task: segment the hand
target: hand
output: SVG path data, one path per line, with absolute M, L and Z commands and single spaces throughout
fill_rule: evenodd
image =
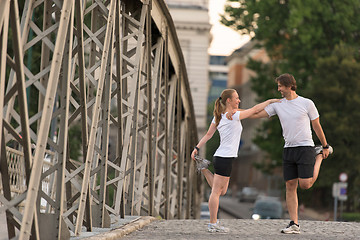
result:
M 232 113 L 231 112 L 227 112 L 226 114 L 226 118 L 230 120 L 233 120 L 232 115 L 234 115 L 237 111 L 237 109 L 234 109 Z
M 195 162 L 195 155 L 198 155 L 198 153 L 197 149 L 194 149 L 191 155 L 191 157 Z
M 282 99 L 269 99 L 270 101 L 270 105 L 272 103 L 281 102 Z
M 328 149 L 323 149 L 322 154 L 323 159 L 326 159 L 329 155 L 329 149 L 327 148 Z

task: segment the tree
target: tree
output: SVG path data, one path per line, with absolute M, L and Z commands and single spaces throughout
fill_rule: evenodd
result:
M 265 0 L 228 0 L 220 22 L 244 34 L 248 34 L 259 43 L 259 47 L 265 48 L 271 61 L 266 64 L 250 60 L 247 67 L 258 73 L 256 77 L 252 78 L 253 89 L 259 97 L 259 101 L 280 96 L 276 91 L 275 77 L 286 72 L 294 74 L 298 87 L 297 93 L 313 99 L 319 110 L 321 117 L 320 119 L 328 140 L 335 148 L 335 155 L 334 160 L 325 161 L 326 167 L 321 169 L 320 177 L 314 188 L 325 188 L 327 192 L 331 191 L 331 185 L 337 179 L 340 169 L 351 169 L 349 182 L 355 183 L 360 181 L 356 175 L 360 170 L 359 156 L 355 154 L 357 146 L 354 142 L 354 136 L 359 135 L 357 128 L 350 128 L 359 118 L 358 113 L 354 113 L 355 106 L 358 104 L 359 92 L 352 94 L 347 93 L 357 91 L 356 82 L 356 71 L 360 59 L 353 53 L 359 49 L 360 37 L 360 1 L 356 0 L 333 1 L 329 0 Z M 262 149 L 267 152 L 271 161 L 258 166 L 265 172 L 271 172 L 274 167 L 281 165 L 281 150 L 283 143 L 281 135 L 281 128 L 277 119 L 264 122 L 253 141 Z M 350 159 L 348 163 L 338 164 L 338 157 Z M 351 189 L 351 194 L 355 194 L 355 188 Z M 345 59 L 344 51 L 350 56 Z M 346 109 L 348 116 L 343 117 Z M 351 89 L 351 84 L 355 84 Z
M 327 186 L 338 180 L 339 174 L 345 171 L 349 177 L 348 183 L 349 203 L 358 208 L 359 203 L 354 200 L 359 198 L 360 194 L 359 186 L 360 184 L 360 153 L 356 150 L 360 149 L 360 143 L 357 138 L 360 134 L 360 124 L 359 126 L 360 112 L 357 110 L 360 105 L 360 83 L 359 79 L 360 73 L 360 59 L 359 52 L 355 49 L 342 44 L 336 46 L 333 52 L 330 56 L 319 59 L 315 70 L 315 74 L 311 84 L 311 88 L 309 93 L 317 104 L 317 108 L 321 114 L 321 122 L 326 134 L 327 138 L 331 139 L 331 143 L 335 150 L 335 154 L 334 159 L 324 160 L 323 164 L 326 166 L 321 169 L 321 176 L 317 182 L 317 186 L 322 187 Z
M 221 19 L 223 24 L 237 30 L 243 34 L 250 34 L 254 39 L 258 40 L 268 53 L 272 61 L 276 61 L 280 72 L 285 71 L 293 73 L 300 85 L 307 82 L 311 77 L 318 58 L 328 56 L 340 41 L 351 45 L 358 44 L 360 37 L 360 2 L 357 0 L 346 0 L 342 1 L 322 0 L 312 1 L 314 0 L 268 0 L 264 1 L 258 0 L 228 0 L 225 8 L 225 12 Z

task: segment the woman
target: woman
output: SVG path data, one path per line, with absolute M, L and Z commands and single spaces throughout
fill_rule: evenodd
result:
M 191 154 L 192 159 L 195 160 L 200 148 L 212 137 L 216 130 L 218 130 L 220 135 L 220 145 L 214 155 L 213 162 L 215 174 L 213 174 L 206 168 L 200 169 L 212 189 L 209 200 L 210 222 L 208 225 L 208 232 L 228 232 L 228 229 L 220 225 L 217 219 L 217 215 L 219 204 L 219 196 L 225 194 L 228 187 L 233 159 L 237 157 L 238 149 L 242 130 L 242 126 L 240 120 L 247 118 L 259 112 L 271 103 L 280 101 L 277 99 L 271 99 L 256 105 L 249 109 L 241 111 L 237 111 L 240 100 L 237 92 L 233 89 L 227 89 L 222 92 L 220 97 L 215 101 L 214 114 L 214 118 L 206 134 L 199 142 Z M 226 112 L 233 113 L 232 120 L 226 119 Z

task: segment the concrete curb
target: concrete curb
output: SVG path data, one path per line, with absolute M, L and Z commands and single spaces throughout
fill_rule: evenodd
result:
M 113 230 L 112 231 L 96 235 L 86 239 L 90 240 L 113 240 L 118 239 L 132 232 L 149 224 L 157 219 L 153 217 L 149 216 L 143 216 L 138 219 L 117 229 Z

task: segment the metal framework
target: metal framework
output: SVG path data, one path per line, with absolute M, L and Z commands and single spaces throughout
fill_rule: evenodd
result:
M 92 231 L 93 227 L 110 227 L 110 216 L 141 215 L 160 216 L 167 219 L 176 218 L 196 218 L 200 201 L 200 189 L 201 179 L 196 173 L 190 157 L 191 149 L 197 141 L 197 135 L 192 102 L 185 65 L 173 23 L 164 0 L 26 0 L 24 6 L 19 6 L 17 0 L 0 1 L 0 112 L 2 116 L 0 120 L 0 168 L 1 178 L 0 211 L 6 213 L 9 239 L 16 237 L 20 239 L 69 239 L 71 235 L 78 235 L 83 231 Z M 70 160 L 70 152 L 73 148 L 68 130 L 77 124 L 81 129 L 81 161 Z M 116 158 L 110 162 L 108 156 L 109 132 L 117 132 Z

